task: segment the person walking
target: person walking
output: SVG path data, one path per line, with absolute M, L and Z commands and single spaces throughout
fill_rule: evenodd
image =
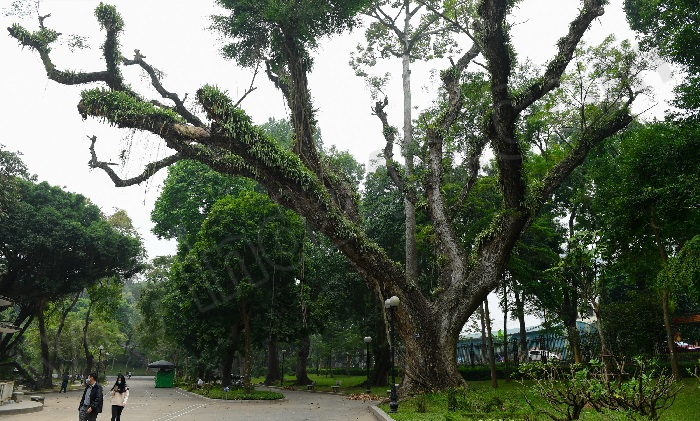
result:
M 81 399 L 79 409 L 79 421 L 96 421 L 98 414 L 102 412 L 103 402 L 103 392 L 102 387 L 97 381 L 97 373 L 93 372 L 88 375 L 84 392 Z
M 116 381 L 110 392 L 111 396 L 110 400 L 112 407 L 112 412 L 111 421 L 120 421 L 120 417 L 123 410 L 127 403 L 129 395 L 129 389 L 126 384 L 124 377 L 120 372 L 117 377 Z
M 67 387 L 69 380 L 69 375 L 67 371 L 66 370 L 63 374 L 62 379 L 61 388 L 59 392 L 59 393 L 62 392 L 67 393 Z

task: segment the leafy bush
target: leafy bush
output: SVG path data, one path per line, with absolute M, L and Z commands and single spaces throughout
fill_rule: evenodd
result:
M 571 364 L 567 370 L 557 364 L 530 363 L 521 365 L 521 371 L 534 382 L 532 389 L 548 403 L 549 409 L 539 409 L 555 421 L 566 421 L 579 419 L 584 407 L 589 406 L 599 412 L 606 410 L 619 411 L 653 420 L 659 419 L 661 413 L 672 405 L 681 385 L 663 371 L 654 360 L 635 358 L 636 369 L 630 380 L 622 380 L 625 374 L 624 364 L 617 364 L 617 373 L 609 373 L 606 366 L 595 360 L 587 364 Z M 533 410 L 538 409 L 526 396 L 526 400 Z

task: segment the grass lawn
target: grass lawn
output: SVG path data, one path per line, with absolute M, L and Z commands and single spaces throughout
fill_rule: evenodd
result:
M 367 378 L 363 376 L 341 375 L 335 373 L 333 377 L 322 375 L 317 375 L 309 373 L 308 376 L 314 383 L 314 391 L 331 392 L 334 385 L 340 381 L 340 387 L 338 393 L 343 394 L 350 394 L 365 393 L 366 387 L 364 384 Z M 296 378 L 292 376 L 285 376 L 284 381 L 284 388 L 292 388 L 298 390 L 306 390 L 308 385 L 295 385 Z M 374 387 L 371 394 L 382 397 L 386 396 L 386 391 L 387 387 Z M 256 378 L 252 379 L 253 384 L 264 383 L 265 377 Z M 281 386 L 278 382 L 275 386 Z
M 447 411 L 447 397 L 446 393 L 428 394 L 399 400 L 399 412 L 389 415 L 396 420 L 417 420 L 421 421 L 454 420 L 551 420 L 541 409 L 549 408 L 544 400 L 528 388 L 515 381 L 508 382 L 500 381 L 497 389 L 492 389 L 488 381 L 481 382 L 469 382 L 469 389 L 457 398 L 457 410 L 453 412 Z M 684 421 L 700 419 L 700 385 L 696 379 L 683 379 L 684 385 L 671 408 L 662 414 L 660 419 L 664 421 Z M 598 413 L 591 409 L 586 409 L 580 419 L 592 421 L 611 421 L 636 419 L 619 412 Z M 522 393 L 526 393 L 535 406 L 536 410 L 530 409 Z M 389 413 L 389 404 L 381 404 L 380 408 Z

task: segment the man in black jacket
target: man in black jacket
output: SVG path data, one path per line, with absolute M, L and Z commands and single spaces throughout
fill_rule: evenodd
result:
M 103 394 L 102 387 L 97 382 L 97 373 L 92 372 L 88 376 L 85 389 L 80 402 L 79 411 L 79 421 L 95 421 L 99 413 L 102 412 L 103 400 Z

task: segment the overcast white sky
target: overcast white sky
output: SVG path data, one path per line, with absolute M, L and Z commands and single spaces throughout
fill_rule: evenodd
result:
M 68 87 L 49 82 L 36 52 L 21 49 L 5 31 L 0 37 L 0 90 L 2 94 L 0 143 L 10 150 L 22 152 L 25 163 L 39 179 L 85 195 L 109 214 L 117 208 L 126 210 L 145 239 L 150 257 L 174 253 L 174 243 L 157 240 L 151 233 L 150 212 L 159 193 L 165 170 L 144 185 L 117 189 L 103 172 L 89 170 L 87 163 L 90 158 L 88 136 L 98 135 L 96 148 L 99 159 L 117 161 L 120 150 L 130 150 L 125 165 L 117 168 L 124 174 L 133 175 L 140 173 L 144 164 L 169 154 L 161 142 L 152 136 L 111 128 L 93 120 L 82 121 L 76 109 L 81 87 Z M 117 0 L 110 2 L 116 5 L 126 24 L 126 29 L 121 38 L 123 54 L 129 56 L 138 48 L 149 63 L 165 72 L 164 87 L 182 96 L 188 92 L 191 98 L 195 91 L 205 83 L 215 84 L 228 90 L 234 98 L 241 95 L 251 83 L 250 72 L 240 70 L 219 56 L 217 36 L 206 29 L 209 15 L 218 12 L 212 1 L 152 0 Z M 359 161 L 367 164 L 371 156 L 382 147 L 381 127 L 376 117 L 371 115 L 372 102 L 363 81 L 356 77 L 348 65 L 349 54 L 361 38 L 361 33 L 357 32 L 324 43 L 318 54 L 310 83 L 325 146 L 335 144 L 339 149 L 350 151 Z M 576 14 L 580 2 L 576 0 L 524 0 L 520 6 L 513 35 L 516 48 L 535 63 L 542 64 L 553 54 L 556 40 L 566 32 L 569 20 Z M 52 14 L 45 24 L 65 34 L 74 33 L 88 37 L 89 49 L 72 53 L 64 46 L 55 46 L 54 61 L 59 68 L 91 71 L 104 69 L 99 46 L 103 39 L 93 15 L 97 0 L 41 0 L 41 15 Z M 257 89 L 241 105 L 257 123 L 263 123 L 270 117 L 285 118 L 286 111 L 282 98 L 262 74 L 256 80 Z M 604 17 L 595 23 L 588 38 L 591 43 L 599 42 L 610 33 L 615 33 L 619 39 L 633 37 L 624 19 L 620 0 L 612 0 Z M 415 66 L 413 71 L 414 105 L 427 106 L 435 89 L 430 80 L 430 69 L 446 67 L 436 62 L 428 66 Z M 392 83 L 388 91 L 391 106 L 388 111 L 394 125 L 401 127 L 400 63 L 396 62 L 377 73 L 392 72 Z M 124 73 L 133 86 L 145 86 L 144 79 L 136 69 L 127 68 Z M 668 92 L 668 74 L 650 75 L 649 82 Z M 1 14 L 0 27 L 5 28 L 19 19 Z M 36 27 L 36 18 L 21 22 L 32 29 Z M 4 9 L 12 2 L 0 0 L 0 8 Z M 498 323 L 502 326 L 502 316 L 492 314 Z

